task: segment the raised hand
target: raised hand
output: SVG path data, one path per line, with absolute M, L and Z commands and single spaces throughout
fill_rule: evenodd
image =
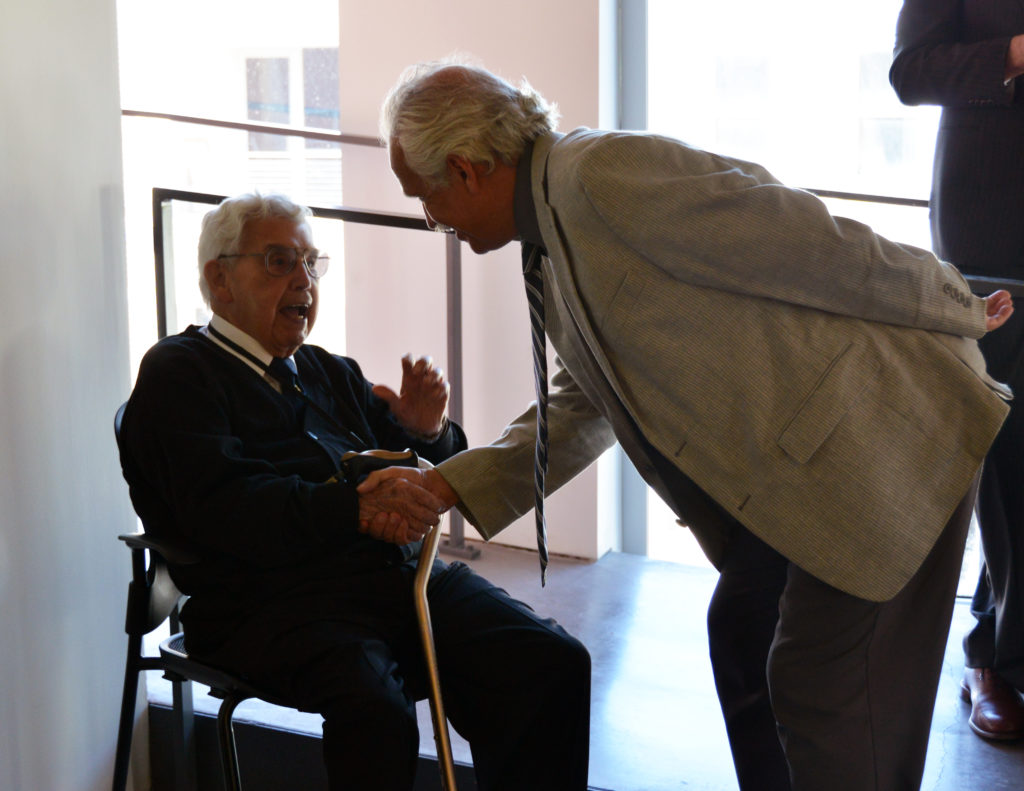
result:
M 401 360 L 403 373 L 400 393 L 396 394 L 390 387 L 378 384 L 373 387 L 373 393 L 385 401 L 398 422 L 407 431 L 413 434 L 430 437 L 435 436 L 443 428 L 445 411 L 448 401 L 449 387 L 440 368 L 434 366 L 430 357 L 422 357 L 414 362 L 411 355 L 407 354 Z
M 1007 290 L 998 290 L 984 299 L 986 308 L 986 330 L 990 331 L 998 328 L 1008 320 L 1014 309 L 1011 296 Z
M 381 481 L 364 491 L 359 487 L 359 511 L 360 531 L 378 539 L 401 545 L 419 540 L 440 520 L 440 513 L 447 509 L 442 500 L 417 483 L 405 477 L 394 476 Z M 389 468 L 394 469 L 407 469 L 411 472 L 419 472 L 409 468 Z

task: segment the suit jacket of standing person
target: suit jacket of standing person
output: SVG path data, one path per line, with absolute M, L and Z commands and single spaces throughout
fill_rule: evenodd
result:
M 182 615 L 190 652 L 212 652 L 246 619 L 277 598 L 298 593 L 300 587 L 342 575 L 382 568 L 407 559 L 400 548 L 358 532 L 358 497 L 352 484 L 332 481 L 344 452 L 369 448 L 410 449 L 435 463 L 466 447 L 465 435 L 455 423 L 434 443 L 424 443 L 406 433 L 392 416 L 386 403 L 374 395 L 355 361 L 306 343 L 294 355 L 304 391 L 324 412 L 285 397 L 263 375 L 193 327 L 160 341 L 146 353 L 122 421 L 122 465 L 135 508 L 147 531 L 197 554 L 199 562 L 170 568 L 178 588 L 190 596 Z
M 938 254 L 954 262 L 964 273 L 1024 280 L 1024 138 L 1024 76 L 1003 84 L 1005 60 L 1011 37 L 1024 32 L 1024 4 L 1018 0 L 990 0 L 981 4 L 956 0 L 905 0 L 898 21 L 894 58 L 889 78 L 900 100 L 907 104 L 935 104 L 943 106 L 936 144 L 931 200 L 933 244 Z M 955 220 L 941 222 L 944 216 Z
M 672 495 L 643 450 L 645 441 L 748 529 L 799 566 L 827 583 L 859 597 L 882 601 L 896 594 L 917 569 L 966 491 L 1005 415 L 1007 389 L 988 377 L 975 340 L 985 332 L 985 310 L 956 269 L 923 250 L 891 243 L 855 221 L 832 217 L 816 196 L 784 186 L 758 165 L 715 155 L 663 137 L 579 129 L 563 137 L 550 132 L 537 139 L 532 152 L 532 191 L 547 257 L 542 260 L 548 335 L 560 358 L 549 403 L 549 489 L 555 489 L 590 463 L 617 438 L 649 484 L 670 502 Z M 532 506 L 533 407 L 494 443 L 457 455 L 437 468 L 459 495 L 463 514 L 489 538 Z M 717 526 L 679 503 L 681 514 L 714 559 L 724 540 Z

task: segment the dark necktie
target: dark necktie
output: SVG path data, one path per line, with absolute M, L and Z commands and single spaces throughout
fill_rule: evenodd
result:
M 286 358 L 274 357 L 269 365 L 267 369 L 271 376 L 280 384 L 283 394 L 289 395 L 295 392 L 301 393 L 302 390 L 299 384 L 297 370 L 294 361 L 290 358 Z
M 536 536 L 540 562 L 542 587 L 545 585 L 548 560 L 546 525 L 543 508 L 548 457 L 547 405 L 548 387 L 545 343 L 543 285 L 543 280 L 540 263 L 541 249 L 535 244 L 524 242 L 522 246 L 523 269 L 528 303 L 530 312 L 535 389 L 537 401 L 536 414 L 536 433 L 534 467 Z

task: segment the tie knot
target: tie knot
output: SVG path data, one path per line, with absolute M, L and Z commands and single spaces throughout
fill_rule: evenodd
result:
M 268 371 L 278 382 L 284 388 L 296 388 L 298 383 L 297 369 L 294 362 L 291 358 L 286 358 L 274 357 L 268 367 Z

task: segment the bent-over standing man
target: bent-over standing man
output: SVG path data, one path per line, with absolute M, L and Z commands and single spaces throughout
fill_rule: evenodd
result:
M 988 376 L 975 340 L 1003 322 L 1012 309 L 1006 292 L 975 299 L 958 271 L 926 251 L 890 242 L 859 223 L 832 216 L 814 195 L 785 187 L 759 165 L 717 155 L 656 135 L 579 129 L 558 135 L 550 107 L 526 83 L 518 89 L 479 67 L 428 63 L 408 70 L 386 100 L 381 121 L 392 167 L 406 194 L 421 201 L 429 222 L 450 227 L 479 254 L 519 240 L 529 283 L 539 267 L 546 333 L 559 357 L 540 432 L 535 403 L 491 445 L 458 454 L 426 473 L 395 468 L 372 475 L 361 490 L 400 476 L 422 482 L 490 538 L 533 506 L 546 448 L 548 491 L 576 475 L 617 439 L 643 476 L 696 535 L 721 574 L 708 615 L 712 664 L 739 780 L 743 789 L 908 789 L 919 784 L 978 468 L 1005 415 L 1007 390 Z

